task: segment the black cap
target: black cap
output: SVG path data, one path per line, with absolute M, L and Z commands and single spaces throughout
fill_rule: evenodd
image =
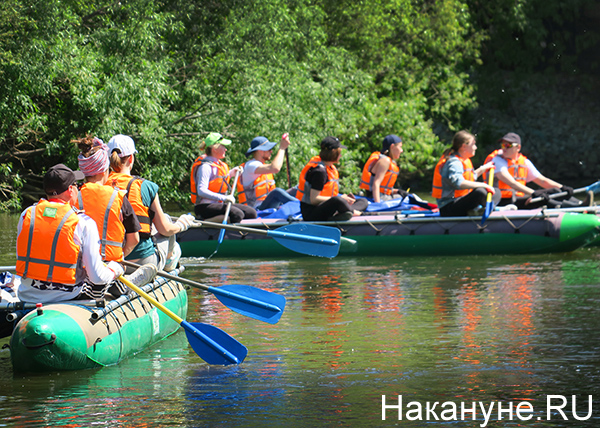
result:
M 503 136 L 500 141 L 503 141 L 511 143 L 514 145 L 521 145 L 521 139 L 519 135 L 515 133 L 511 132 Z
M 64 192 L 78 180 L 83 180 L 85 177 L 82 171 L 73 171 L 63 164 L 57 164 L 49 169 L 45 175 L 43 181 L 44 190 L 46 194 L 55 196 Z
M 392 144 L 396 144 L 402 142 L 401 138 L 396 135 L 392 134 L 386 136 L 383 140 L 382 144 L 382 148 L 381 152 L 383 153 L 387 152 Z
M 325 138 L 321 141 L 321 149 L 325 149 L 330 150 L 338 148 L 347 149 L 347 147 L 341 144 L 338 138 L 330 136 Z

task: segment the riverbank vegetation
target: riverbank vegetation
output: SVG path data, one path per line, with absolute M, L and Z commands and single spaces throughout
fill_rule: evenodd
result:
M 454 132 L 465 127 L 478 134 L 480 162 L 505 132 L 515 131 L 523 135 L 524 150 L 548 176 L 569 181 L 599 179 L 600 169 L 596 158 L 600 127 L 596 124 L 600 38 L 600 9 L 592 0 L 383 0 L 379 1 L 323 0 L 247 0 L 203 1 L 177 0 L 81 1 L 69 0 L 4 0 L 0 7 L 0 210 L 16 210 L 38 199 L 44 170 L 59 161 L 77 167 L 75 147 L 68 141 L 90 133 L 107 141 L 115 133 L 132 135 L 140 152 L 134 172 L 161 185 L 161 198 L 189 206 L 189 168 L 199 153 L 198 145 L 208 132 L 219 131 L 235 142 L 228 150 L 229 165 L 240 164 L 252 138 L 261 134 L 276 142 L 284 131 L 290 132 L 290 185 L 296 184 L 302 165 L 318 151 L 318 142 L 327 135 L 337 135 L 348 147 L 340 167 L 344 190 L 356 191 L 363 162 L 389 132 L 401 135 L 406 145 L 401 161 L 403 186 L 428 191 L 433 166 Z M 280 186 L 287 187 L 289 177 L 284 169 L 277 178 Z

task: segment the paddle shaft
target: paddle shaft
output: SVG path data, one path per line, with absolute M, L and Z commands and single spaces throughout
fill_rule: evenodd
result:
M 156 307 L 184 328 L 188 332 L 192 334 L 225 357 L 233 363 L 238 364 L 241 362 L 238 358 L 212 339 L 200 331 L 191 324 L 181 318 L 176 314 L 167 308 L 123 276 L 122 274 L 118 279 L 138 294 Z
M 554 198 L 566 196 L 568 195 L 568 192 L 564 191 L 565 192 L 561 192 L 550 194 L 547 196 L 550 198 Z M 576 189 L 573 190 L 574 195 L 576 193 L 581 193 L 587 191 L 587 187 L 588 186 Z M 545 198 L 541 197 L 539 197 L 531 199 L 529 203 L 534 203 L 542 201 Z
M 3 266 L 1 267 L 0 268 L 0 272 L 13 271 L 17 270 L 16 269 L 16 266 Z
M 285 154 L 286 166 L 287 174 L 288 188 L 289 188 L 293 187 L 291 185 L 290 166 L 288 151 L 288 148 L 285 149 Z
M 231 201 L 228 201 L 223 221 L 223 225 L 227 224 L 230 211 L 232 205 Z M 236 188 L 239 175 L 239 169 L 237 169 L 235 175 L 233 184 L 230 195 L 233 196 Z M 219 235 L 218 244 L 221 244 L 224 238 L 224 233 L 225 233 L 224 229 L 222 229 Z
M 204 221 L 196 221 L 191 227 L 199 227 L 218 228 L 262 235 L 274 237 L 280 237 L 295 240 L 330 245 L 338 245 L 338 242 L 332 239 L 309 235 L 305 235 L 283 232 L 279 232 L 276 230 L 266 230 L 232 225 L 222 224 Z
M 494 177 L 494 173 L 495 169 L 493 166 L 491 169 L 490 167 L 489 174 L 488 185 L 492 187 L 493 187 Z M 491 192 L 488 192 L 487 195 L 486 200 L 486 204 L 490 204 L 492 201 L 492 196 L 493 196 Z
M 180 325 L 184 320 L 176 314 L 157 301 L 152 297 L 130 281 L 123 276 L 120 276 L 118 279 L 138 294 L 151 303 L 172 319 Z
M 157 274 L 165 278 L 170 279 L 202 289 L 207 290 L 210 288 L 208 285 L 197 283 L 188 279 L 180 277 L 179 276 L 170 274 L 164 271 L 158 271 Z M 142 266 L 139 264 L 125 260 L 121 261 L 121 263 L 127 266 L 129 266 L 137 269 Z
M 184 278 L 162 271 L 158 271 L 157 274 L 165 278 L 173 280 L 219 295 L 224 294 L 229 298 L 233 299 L 265 309 L 277 312 L 281 311 L 281 309 L 275 305 L 245 296 L 238 293 L 234 293 L 230 291 L 222 290 L 218 287 L 213 287 Z M 139 268 L 141 266 L 133 262 L 123 260 L 121 263 L 130 267 Z M 264 290 L 263 293 L 267 293 Z

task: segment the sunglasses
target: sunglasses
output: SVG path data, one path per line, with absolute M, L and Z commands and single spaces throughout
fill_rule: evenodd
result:
M 501 145 L 502 148 L 507 149 L 514 147 L 516 147 L 520 145 L 516 143 L 507 142 L 503 142 Z

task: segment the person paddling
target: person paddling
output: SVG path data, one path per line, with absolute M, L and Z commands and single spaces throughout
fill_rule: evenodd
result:
M 513 132 L 509 132 L 500 139 L 501 149 L 494 151 L 487 156 L 485 162 L 493 162 L 496 168 L 495 175 L 502 197 L 498 205 L 502 206 L 512 204 L 516 205 L 518 209 L 529 209 L 547 205 L 554 207 L 571 207 L 583 205 L 589 205 L 589 198 L 583 202 L 573 196 L 573 188 L 559 183 L 541 174 L 531 161 L 521 153 L 521 139 L 519 135 Z M 531 181 L 543 189 L 535 190 L 527 185 Z M 554 193 L 561 193 L 566 191 L 566 195 L 554 198 L 550 197 Z M 542 198 L 539 202 L 530 203 L 531 199 Z
M 127 197 L 137 216 L 141 226 L 139 243 L 125 259 L 141 265 L 150 263 L 155 265 L 159 270 L 169 271 L 176 268 L 181 252 L 179 245 L 175 240 L 175 234 L 185 231 L 193 224 L 194 216 L 183 214 L 173 223 L 163 210 L 158 196 L 159 186 L 153 182 L 131 174 L 137 152 L 133 139 L 127 135 L 119 134 L 112 137 L 108 143 L 112 171 L 109 175 L 107 185 L 127 191 Z M 152 233 L 152 226 L 156 229 L 157 233 Z
M 432 195 L 436 199 L 441 216 L 465 216 L 471 214 L 474 209 L 485 206 L 488 193 L 492 193 L 494 203 L 498 202 L 500 195 L 493 187 L 486 183 L 476 180 L 482 173 L 493 167 L 493 163 L 487 163 L 474 170 L 471 159 L 475 154 L 477 148 L 475 136 L 464 130 L 456 133 L 453 138 L 451 147 L 446 150 L 436 165 L 434 171 Z
M 190 176 L 191 198 L 196 216 L 200 219 L 207 219 L 226 214 L 228 205 L 230 205 L 227 223 L 239 223 L 243 218 L 250 219 L 258 218 L 255 209 L 247 205 L 236 203 L 235 198 L 230 190 L 230 180 L 236 173 L 243 174 L 243 167 L 236 167 L 230 170 L 228 165 L 223 161 L 227 151 L 227 146 L 231 144 L 231 140 L 225 139 L 220 133 L 210 133 L 200 145 L 205 149 L 205 154 L 198 157 L 192 166 Z
M 130 254 L 140 241 L 139 234 L 141 227 L 129 201 L 125 196 L 127 192 L 104 184 L 108 181 L 110 163 L 108 153 L 108 146 L 98 138 L 90 136 L 71 141 L 81 150 L 78 158 L 79 168 L 85 176 L 85 183 L 80 187 L 76 207 L 84 211 L 96 221 L 101 239 L 100 251 L 104 260 L 122 261 L 124 257 Z
M 271 163 L 268 163 L 271 157 L 273 148 L 277 144 L 269 141 L 266 137 L 258 136 L 251 141 L 251 145 L 246 153 L 246 157 L 251 157 L 251 159 L 241 165 L 243 171 L 237 184 L 238 199 L 241 203 L 259 210 L 265 210 L 271 208 L 277 208 L 282 204 L 292 201 L 296 201 L 296 198 L 288 193 L 284 190 L 275 186 L 274 175 L 281 171 L 286 150 L 290 144 L 289 135 L 286 133 L 282 136 L 279 148 L 275 157 Z

